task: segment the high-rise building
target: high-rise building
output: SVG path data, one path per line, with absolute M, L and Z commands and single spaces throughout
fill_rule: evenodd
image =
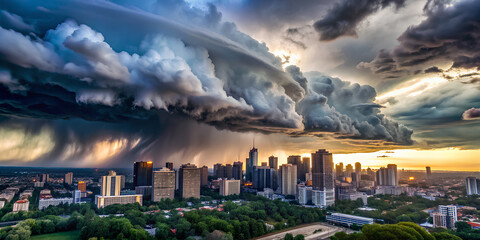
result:
M 288 164 L 284 164 L 280 166 L 279 172 L 279 176 L 280 180 L 279 185 L 281 194 L 286 195 L 296 195 L 297 177 L 297 165 Z
M 278 169 L 278 157 L 272 156 L 270 156 L 269 159 L 269 164 L 270 168 L 272 168 L 276 170 Z
M 196 198 L 200 198 L 200 169 L 195 166 L 196 165 L 190 164 L 185 164 L 180 167 L 179 172 L 179 187 L 182 198 L 186 199 L 191 197 Z
M 312 197 L 314 204 L 324 207 L 328 206 L 333 205 L 335 200 L 334 193 L 334 176 L 333 169 L 334 167 L 332 153 L 330 153 L 324 149 L 321 149 L 316 152 L 311 154 L 312 158 L 312 186 L 314 191 L 322 191 L 319 193 L 312 193 Z
M 360 162 L 356 162 L 355 165 L 355 174 L 356 172 L 357 176 L 360 176 L 361 174 L 362 167 L 361 169 L 361 164 Z
M 134 165 L 134 171 L 133 176 L 134 186 L 152 186 L 152 178 L 153 164 L 151 161 L 147 162 L 139 161 L 141 162 L 135 162 Z
M 73 199 L 73 203 L 79 203 L 81 202 L 81 198 L 82 192 L 79 190 L 74 190 L 72 194 Z
M 296 165 L 297 167 L 297 182 L 301 179 L 302 171 L 302 165 L 301 156 L 297 155 L 292 155 L 287 157 L 287 163 L 289 164 Z
M 344 176 L 346 177 L 350 177 L 352 172 L 354 172 L 353 166 L 351 164 L 347 164 L 345 168 L 345 172 Z
M 220 188 L 219 186 L 220 191 L 220 195 L 224 196 L 233 195 L 240 195 L 240 180 L 236 180 L 230 179 L 231 180 L 226 179 L 222 179 L 220 182 Z
M 447 227 L 447 220 L 446 215 L 439 213 L 434 213 L 433 216 L 433 222 L 434 228 L 440 228 L 438 227 L 445 228 Z
M 173 170 L 173 162 L 166 162 L 166 168 L 171 169 L 169 170 Z
M 83 181 L 79 181 L 78 184 L 78 190 L 80 190 L 82 192 L 86 192 L 86 183 Z
M 335 165 L 336 176 L 338 180 L 340 178 L 343 177 L 343 163 L 341 162 Z
M 310 158 L 308 157 L 303 157 L 302 159 L 302 163 L 300 167 L 301 167 L 300 176 L 297 176 L 300 180 L 301 181 L 305 182 L 307 180 L 306 178 L 306 174 L 309 173 L 310 173 Z
M 174 199 L 175 191 L 175 172 L 173 171 L 168 168 L 162 168 L 161 170 L 157 171 L 153 171 L 153 184 L 152 199 L 154 202 L 158 202 L 162 199 Z
M 258 166 L 254 168 L 253 181 L 253 187 L 263 192 L 264 188 L 269 188 L 273 189 L 274 188 L 275 170 L 273 169 L 268 166 Z
M 120 204 L 139 203 L 141 207 L 143 199 L 143 196 L 139 194 L 135 195 L 129 195 L 109 196 L 104 196 L 96 195 L 95 198 L 95 203 L 99 209 L 111 205 L 116 204 Z
M 454 205 L 439 205 L 439 213 L 445 215 L 446 217 L 446 227 L 450 229 L 455 227 L 455 223 L 457 222 L 457 207 Z
M 226 164 L 224 170 L 224 177 L 228 179 L 234 178 L 233 177 L 233 166 L 230 164 Z
M 73 183 L 73 174 L 74 173 L 70 172 L 65 174 L 64 183 L 70 185 Z
M 431 167 L 430 166 L 426 166 L 426 175 L 427 179 L 430 178 L 431 174 Z
M 268 166 L 267 162 L 263 162 L 262 161 L 261 166 Z
M 390 186 L 398 186 L 398 180 L 397 165 L 393 164 L 388 164 L 387 167 L 387 185 Z
M 120 195 L 121 187 L 121 179 L 120 175 L 116 175 L 115 171 L 110 171 L 108 176 L 102 176 L 101 195 L 104 196 L 118 196 Z
M 239 162 L 234 162 L 233 165 L 232 170 L 233 174 L 233 178 L 237 180 L 242 180 L 243 176 L 243 162 L 237 161 Z
M 207 166 L 203 166 L 201 169 L 200 176 L 201 174 L 201 186 L 207 186 L 208 184 L 208 168 Z
M 466 191 L 467 195 L 475 195 L 479 194 L 478 189 L 479 188 L 477 178 L 475 177 L 467 177 L 466 180 Z
M 224 178 L 225 176 L 225 166 L 220 163 L 218 163 L 214 165 L 214 174 L 216 178 Z
M 40 182 L 45 182 L 45 183 L 50 181 L 49 174 L 42 174 L 42 181 Z
M 247 158 L 247 163 L 246 180 L 249 181 L 253 181 L 253 179 L 254 167 L 258 166 L 258 149 L 254 147 L 250 150 L 249 154 L 249 158 Z

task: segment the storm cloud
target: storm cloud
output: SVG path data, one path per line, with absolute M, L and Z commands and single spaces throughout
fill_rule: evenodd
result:
M 480 119 L 480 109 L 476 108 L 471 108 L 467 110 L 462 114 L 462 119 L 467 120 L 475 120 Z
M 320 35 L 320 41 L 327 41 L 334 40 L 340 37 L 346 36 L 357 37 L 357 26 L 370 15 L 378 11 L 391 5 L 394 5 L 397 9 L 405 5 L 405 0 L 342 0 L 334 5 L 322 19 L 315 22 L 313 26 Z
M 212 5 L 205 11 L 188 7 L 183 1 L 173 1 L 166 4 L 144 4 L 132 11 L 132 2 L 72 1 L 66 4 L 38 1 L 8 1 L 3 4 L 5 8 L 0 28 L 0 95 L 0 112 L 6 119 L 3 124 L 12 124 L 12 119 L 22 119 L 21 123 L 29 126 L 42 125 L 54 130 L 52 138 L 55 146 L 43 159 L 86 157 L 99 144 L 118 147 L 116 151 L 125 151 L 124 158 L 152 156 L 164 149 L 163 136 L 175 143 L 167 153 L 171 154 L 183 144 L 188 144 L 185 134 L 194 121 L 230 131 L 243 132 L 280 133 L 296 135 L 309 135 L 321 132 L 330 132 L 340 137 L 381 140 L 396 144 L 412 144 L 410 129 L 389 119 L 380 113 L 381 106 L 374 103 L 376 92 L 372 87 L 345 82 L 319 73 L 303 74 L 298 67 L 293 66 L 283 70 L 280 59 L 271 54 L 266 46 L 236 29 L 235 24 L 221 21 L 222 14 Z M 174 7 L 183 11 L 175 22 L 168 20 L 167 8 Z M 178 131 L 177 137 L 171 129 Z
M 453 4 L 449 1 L 439 1 L 429 0 L 424 9 L 426 19 L 419 24 L 414 26 L 410 26 L 398 39 L 399 45 L 392 50 L 383 50 L 370 62 L 359 63 L 359 67 L 368 68 L 373 72 L 385 78 L 397 78 L 409 75 L 418 71 L 432 72 L 434 65 L 447 64 L 451 68 L 446 70 L 465 69 L 478 69 L 480 65 L 480 14 L 480 2 L 472 0 L 455 1 Z

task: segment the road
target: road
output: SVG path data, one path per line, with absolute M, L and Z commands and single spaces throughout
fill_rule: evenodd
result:
M 283 231 L 275 234 L 263 237 L 256 238 L 256 240 L 279 240 L 284 238 L 288 232 L 294 236 L 300 234 L 304 235 L 306 240 L 329 239 L 329 237 L 336 233 L 336 232 L 345 231 L 349 232 L 350 230 L 343 228 L 322 223 L 314 223 L 316 224 L 311 224 L 304 227 L 293 228 L 290 230 Z M 318 229 L 322 229 L 322 231 L 314 234 L 313 232 Z

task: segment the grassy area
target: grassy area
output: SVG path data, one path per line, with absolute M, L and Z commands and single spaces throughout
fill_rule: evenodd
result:
M 80 235 L 80 231 L 76 231 L 60 232 L 56 233 L 46 234 L 32 236 L 30 239 L 33 240 L 78 240 Z

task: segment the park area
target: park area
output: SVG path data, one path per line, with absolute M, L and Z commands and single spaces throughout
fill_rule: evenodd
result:
M 48 234 L 36 235 L 31 237 L 30 239 L 33 240 L 76 240 L 80 239 L 80 231 L 70 231 L 66 232 L 61 232 Z

